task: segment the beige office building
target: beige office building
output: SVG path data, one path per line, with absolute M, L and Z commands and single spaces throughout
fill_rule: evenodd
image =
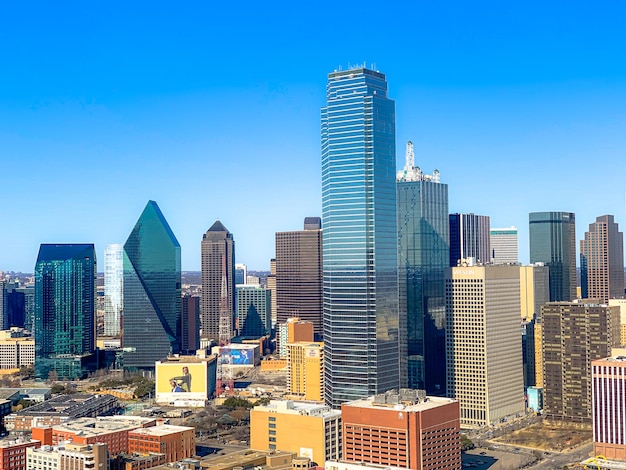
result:
M 341 412 L 322 404 L 284 400 L 272 400 L 268 405 L 256 406 L 250 412 L 250 447 L 255 450 L 280 451 L 296 452 L 299 457 L 306 457 L 320 465 L 327 460 L 337 460 L 341 458 Z
M 626 299 L 622 298 L 623 299 L 609 299 L 608 304 L 610 306 L 618 306 L 620 313 L 620 345 L 626 345 Z
M 519 266 L 520 282 L 521 319 L 529 321 L 532 320 L 535 314 L 539 316 L 541 313 L 541 307 L 549 301 L 549 268 L 542 263 L 536 263 L 532 265 Z
M 504 418 L 524 412 L 524 392 L 521 337 L 520 328 L 520 266 L 501 265 L 473 266 L 450 267 L 446 272 L 446 331 L 447 373 L 447 392 L 449 397 L 458 399 L 461 406 L 461 427 L 470 427 L 494 424 Z

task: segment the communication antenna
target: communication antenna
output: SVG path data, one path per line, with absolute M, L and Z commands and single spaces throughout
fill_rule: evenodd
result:
M 414 147 L 412 141 L 408 141 L 406 145 L 406 169 L 409 170 L 415 167 Z
M 217 373 L 216 394 L 218 397 L 226 393 L 233 394 L 234 383 L 232 373 L 232 354 L 228 346 L 232 337 L 232 317 L 229 306 L 228 297 L 226 259 L 225 253 L 222 257 L 222 264 L 219 312 L 219 352 L 217 360 Z

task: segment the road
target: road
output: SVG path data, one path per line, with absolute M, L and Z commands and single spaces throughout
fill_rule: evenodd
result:
M 589 457 L 593 447 L 593 443 L 588 443 L 567 452 L 559 453 L 552 453 L 548 456 L 544 455 L 544 459 L 536 464 L 527 468 L 535 470 L 562 470 L 565 465 L 581 462 Z

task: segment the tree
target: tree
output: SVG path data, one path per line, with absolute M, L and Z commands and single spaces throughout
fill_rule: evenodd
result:
M 461 434 L 461 450 L 464 451 L 470 450 L 475 448 L 475 444 L 464 434 Z
M 229 397 L 223 402 L 223 406 L 230 410 L 233 410 L 239 407 L 249 409 L 254 406 L 250 401 L 242 398 L 236 397 Z

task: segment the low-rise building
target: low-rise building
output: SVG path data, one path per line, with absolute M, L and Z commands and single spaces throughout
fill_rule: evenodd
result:
M 427 397 L 423 390 L 400 390 L 342 404 L 343 438 L 343 460 L 349 462 L 366 463 L 415 470 L 455 470 L 461 468 L 460 415 L 460 405 L 458 401 L 451 398 Z
M 0 339 L 0 369 L 18 369 L 23 366 L 30 366 L 34 365 L 35 357 L 35 343 L 33 337 L 11 337 L 4 339 Z
M 38 440 L 24 439 L 5 439 L 0 442 L 0 470 L 26 470 L 26 449 L 33 447 L 38 447 L 42 444 Z
M 262 405 L 252 408 L 250 416 L 250 445 L 251 449 L 271 451 L 278 450 L 293 452 L 302 457 L 306 457 L 319 464 L 328 460 L 341 459 L 341 412 L 330 408 L 324 404 L 286 400 L 273 400 L 267 405 Z
M 28 448 L 26 456 L 28 470 L 107 470 L 108 464 L 106 444 L 101 444 L 81 445 L 70 443 L 66 443 L 59 446 L 43 446 L 39 448 Z
M 164 425 L 136 429 L 128 433 L 128 448 L 130 453 L 165 453 L 167 462 L 175 462 L 183 459 L 190 458 L 195 455 L 195 428 L 182 426 Z
M 84 417 L 104 416 L 113 412 L 118 409 L 118 402 L 116 398 L 109 395 L 77 394 L 71 395 L 61 395 L 44 402 L 11 414 L 5 417 L 5 429 L 11 433 L 16 434 L 30 432 L 32 428 L 58 425 L 64 422 Z

